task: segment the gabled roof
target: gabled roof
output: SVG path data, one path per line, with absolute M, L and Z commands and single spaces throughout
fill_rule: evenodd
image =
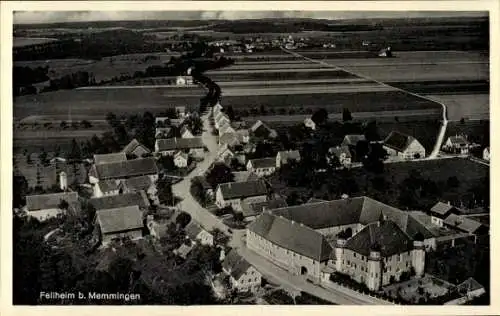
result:
M 195 149 L 204 147 L 203 141 L 202 141 L 201 137 L 194 137 L 192 138 L 179 138 L 157 139 L 156 142 L 157 148 L 161 151 L 179 150 L 188 149 Z
M 250 171 L 241 171 L 237 172 L 233 172 L 234 180 L 234 182 L 241 182 L 254 181 L 259 180 L 259 177 L 254 173 Z
M 143 227 L 142 214 L 137 205 L 133 206 L 123 207 L 103 210 L 100 210 L 96 212 L 98 222 L 102 233 L 104 234 L 125 231 L 129 230 L 140 229 Z
M 273 138 L 277 137 L 277 135 L 276 131 L 268 126 L 260 120 L 258 120 L 255 124 L 251 126 L 250 131 L 254 134 L 261 137 L 269 137 Z
M 459 293 L 466 293 L 481 289 L 484 289 L 484 287 L 472 277 L 469 277 L 468 279 L 461 283 L 462 284 L 457 285 L 457 289 Z
M 192 135 L 193 135 L 192 131 L 185 125 L 183 125 L 180 131 L 181 136 L 182 135 L 187 132 L 191 134 Z
M 219 188 L 221 191 L 222 195 L 225 200 L 231 199 L 244 198 L 256 196 L 267 195 L 267 188 L 265 182 L 260 180 L 255 181 L 239 182 L 234 182 L 219 184 Z
M 157 174 L 158 170 L 154 158 L 150 157 L 146 158 L 143 158 L 112 163 L 101 164 L 95 166 L 95 171 L 98 179 L 102 180 L 109 179 L 116 179 L 136 176 Z
M 221 111 L 222 112 L 218 112 L 214 117 L 215 122 L 217 122 L 217 124 L 220 124 L 221 120 L 223 120 L 230 121 L 228 116 L 223 112 Z
M 449 139 L 453 146 L 454 145 L 467 145 L 470 143 L 462 136 L 450 136 Z
M 89 203 L 93 206 L 95 210 L 99 210 L 115 208 L 137 205 L 141 208 L 145 208 L 149 207 L 149 202 L 146 195 L 144 191 L 135 192 L 118 195 L 113 196 L 109 196 L 98 198 L 93 198 L 89 199 Z
M 253 159 L 249 160 L 253 168 L 257 169 L 264 168 L 271 168 L 276 167 L 276 159 L 274 158 L 261 158 L 257 159 Z
M 300 152 L 297 150 L 289 150 L 287 151 L 280 151 L 277 153 L 277 157 L 283 162 L 285 162 L 288 160 L 300 160 L 301 158 Z
M 116 180 L 102 180 L 104 181 L 99 181 L 97 184 L 102 192 L 104 193 L 113 191 L 118 190 L 118 185 L 116 182 Z
M 263 202 L 252 203 L 251 201 L 245 201 L 245 200 L 241 203 L 242 213 L 244 217 L 255 216 L 261 214 L 265 210 L 269 210 L 286 207 L 287 205 L 286 200 L 279 198 L 281 199 L 276 199 Z
M 186 245 L 184 242 L 179 248 L 175 250 L 175 253 L 179 256 L 184 259 L 186 259 L 188 255 L 194 247 L 194 244 Z
M 326 240 L 323 235 L 306 226 L 299 223 L 288 220 L 283 217 L 276 216 L 264 211 L 253 223 L 248 226 L 248 230 L 283 248 L 287 249 L 299 254 L 318 261 L 328 260 L 332 251 L 331 247 Z
M 123 152 L 126 154 L 132 154 L 135 150 L 136 148 L 140 146 L 141 147 L 147 152 L 149 153 L 150 151 L 149 149 L 140 143 L 137 139 L 133 139 L 130 143 L 125 146 L 122 151 Z
M 347 159 L 352 157 L 349 149 L 348 146 L 338 146 L 336 147 L 330 147 L 328 151 L 333 154 L 337 157 L 340 158 L 343 153 Z
M 204 231 L 204 229 L 197 223 L 193 220 L 192 219 L 185 228 L 186 235 L 191 239 L 194 240 L 196 239 L 200 232 Z
M 219 133 L 221 134 L 230 133 L 234 133 L 235 131 L 232 127 L 228 122 L 224 122 L 223 124 L 219 126 Z
M 448 215 L 448 213 L 453 211 L 455 208 L 454 206 L 441 202 L 439 202 L 435 204 L 430 210 L 431 213 L 436 214 L 442 216 Z
M 360 141 L 366 141 L 366 139 L 365 135 L 359 134 L 347 134 L 349 135 L 345 135 L 342 145 L 350 146 L 354 146 Z
M 60 203 L 64 200 L 70 205 L 78 203 L 78 193 L 74 192 L 64 192 L 58 193 L 35 195 L 26 196 L 26 204 L 29 211 L 34 211 L 48 209 L 57 208 Z
M 219 143 L 222 145 L 234 146 L 240 144 L 240 140 L 237 134 L 233 133 L 223 133 L 219 138 Z
M 188 154 L 185 153 L 181 151 L 178 151 L 174 156 L 174 158 L 180 157 L 186 160 L 188 160 Z
M 372 223 L 363 228 L 362 230 L 350 238 L 346 241 L 345 248 L 349 249 L 366 256 L 370 256 L 370 251 L 374 245 L 378 245 L 382 257 L 389 257 L 393 255 L 409 251 L 413 248 L 413 240 L 406 234 L 392 221 L 383 221 L 380 223 Z
M 118 152 L 120 153 L 102 154 L 95 154 L 94 157 L 94 161 L 96 165 L 121 162 L 127 160 L 125 152 Z
M 225 257 L 222 265 L 223 269 L 229 273 L 234 279 L 238 280 L 241 276 L 245 274 L 251 266 L 251 264 L 238 254 L 236 250 L 232 249 Z
M 448 225 L 465 232 L 472 233 L 476 232 L 482 225 L 480 222 L 474 220 L 464 216 L 460 216 L 455 214 L 450 214 L 443 222 Z
M 392 131 L 386 138 L 384 141 L 384 145 L 399 152 L 403 152 L 409 147 L 412 142 L 416 140 L 414 137 L 407 135 L 401 133 L 396 131 Z
M 132 191 L 140 191 L 142 190 L 147 191 L 153 184 L 151 178 L 148 176 L 138 176 L 140 177 L 135 177 L 127 179 L 123 182 L 125 187 L 129 190 Z

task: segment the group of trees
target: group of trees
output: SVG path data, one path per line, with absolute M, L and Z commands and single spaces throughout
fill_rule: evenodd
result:
M 49 80 L 48 74 L 49 72 L 49 66 L 32 68 L 28 67 L 14 66 L 13 69 L 13 93 L 14 97 L 24 94 L 29 94 L 36 93 L 36 88 L 32 86 L 34 84 L 47 81 Z

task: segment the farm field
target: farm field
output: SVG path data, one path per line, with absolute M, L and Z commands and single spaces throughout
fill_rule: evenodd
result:
M 463 118 L 473 120 L 489 119 L 490 115 L 489 94 L 458 94 L 456 95 L 427 95 L 430 97 L 447 105 L 447 110 L 448 120 L 457 121 Z
M 289 95 L 274 95 L 262 96 L 258 95 L 244 96 L 232 96 L 224 97 L 221 103 L 223 106 L 230 105 L 236 109 L 247 109 L 263 105 L 267 107 L 292 107 L 315 108 L 325 107 L 331 113 L 341 112 L 343 108 L 347 108 L 352 112 L 369 112 L 407 110 L 440 109 L 442 107 L 434 102 L 413 96 L 403 92 L 395 91 L 386 91 L 382 92 L 365 92 L 341 93 L 337 94 L 333 93 L 327 93 L 310 95 L 309 93 Z
M 139 89 L 77 90 L 63 90 L 35 95 L 22 96 L 15 99 L 14 102 L 13 114 L 15 119 L 21 119 L 30 115 L 67 115 L 71 110 L 71 115 L 78 115 L 85 116 L 87 120 L 96 119 L 103 119 L 106 113 L 110 112 L 114 112 L 122 114 L 135 114 L 150 111 L 154 113 L 162 111 L 166 108 L 178 106 L 198 106 L 201 97 L 205 96 L 205 91 L 198 87 L 195 91 L 191 88 L 183 89 L 175 88 L 171 89 L 163 88 L 145 88 Z
M 271 80 L 295 80 L 318 79 L 350 78 L 358 78 L 342 70 L 338 70 L 329 68 L 327 69 L 284 69 L 280 70 L 276 69 L 254 70 L 245 70 L 225 71 L 223 70 L 215 72 L 207 72 L 207 76 L 216 82 L 232 81 Z
M 381 84 L 366 82 L 368 83 L 345 83 L 337 84 L 315 85 L 308 85 L 306 86 L 298 84 L 293 86 L 262 86 L 258 87 L 258 96 L 281 95 L 288 95 L 315 94 L 336 93 L 334 94 L 352 93 L 359 92 L 357 93 L 373 92 L 396 91 L 396 89 L 388 86 L 380 85 Z M 240 96 L 252 96 L 256 94 L 255 87 L 228 87 L 223 90 L 222 95 L 223 97 Z

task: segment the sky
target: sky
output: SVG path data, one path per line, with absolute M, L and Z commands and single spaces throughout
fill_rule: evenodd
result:
M 487 13 L 481 12 L 435 11 L 431 12 L 427 11 L 377 11 L 373 12 L 363 11 L 16 11 L 14 14 L 14 24 L 52 23 L 65 22 L 98 21 L 137 20 L 197 20 L 220 19 L 234 20 L 241 19 L 276 18 L 306 18 L 329 19 L 385 18 L 437 17 L 476 16 L 486 16 Z

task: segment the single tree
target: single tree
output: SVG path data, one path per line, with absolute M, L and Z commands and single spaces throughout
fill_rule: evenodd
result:
M 184 212 L 181 212 L 176 218 L 175 220 L 178 225 L 182 228 L 186 227 L 189 223 L 191 221 L 191 217 L 188 213 Z
M 223 163 L 215 163 L 209 171 L 206 176 L 206 179 L 211 186 L 215 189 L 216 188 L 218 184 L 232 182 L 234 181 L 234 175 L 232 174 L 232 170 L 225 164 Z
M 352 115 L 348 108 L 343 108 L 342 116 L 343 122 L 348 122 L 353 120 Z
M 316 125 L 320 125 L 326 123 L 328 119 L 328 113 L 326 109 L 322 108 L 316 111 L 315 111 L 311 117 L 311 119 Z

